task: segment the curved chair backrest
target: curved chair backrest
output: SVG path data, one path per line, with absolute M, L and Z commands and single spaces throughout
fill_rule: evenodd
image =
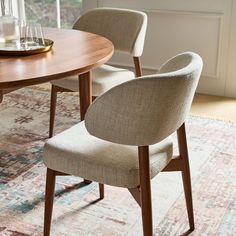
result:
M 121 144 L 144 146 L 156 143 L 167 137 L 179 128 L 184 122 L 189 111 L 202 69 L 202 60 L 200 56 L 191 52 L 187 52 L 179 55 L 169 60 L 166 64 L 162 66 L 161 71 L 165 71 L 165 73 L 140 77 L 139 79 L 126 82 L 115 87 L 105 93 L 97 99 L 94 102 L 89 108 L 85 117 L 85 124 L 89 133 L 99 138 L 109 141 Z
M 114 45 L 115 50 L 128 53 L 135 57 L 141 56 L 143 49 L 146 31 L 147 25 L 147 16 L 145 13 L 137 11 L 125 9 L 109 8 L 97 8 L 99 9 L 94 9 L 87 12 L 80 17 L 74 25 L 73 28 L 74 29 L 82 30 L 100 35 L 109 39 Z

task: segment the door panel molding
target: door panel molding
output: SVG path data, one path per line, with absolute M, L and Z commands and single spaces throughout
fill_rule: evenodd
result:
M 179 0 L 177 4 L 175 0 L 162 0 L 158 1 L 152 0 L 139 0 L 135 1 L 127 0 L 114 1 L 106 0 L 97 0 L 97 7 L 114 7 L 127 8 L 141 10 L 147 13 L 148 17 L 148 28 L 142 63 L 143 68 L 149 71 L 156 71 L 161 64 L 168 58 L 182 51 L 191 50 L 197 52 L 203 57 L 204 63 L 203 73 L 198 88 L 199 92 L 223 96 L 228 94 L 227 87 L 235 91 L 236 98 L 236 70 L 234 70 L 235 65 L 232 61 L 235 54 L 236 42 L 234 39 L 236 38 L 236 19 L 231 22 L 236 16 L 232 19 L 232 15 L 236 15 L 236 0 Z M 111 63 L 118 65 L 132 66 L 132 62 L 118 54 L 113 57 Z M 235 78 L 234 87 L 228 85 L 232 78 Z M 183 36 L 185 28 L 186 30 L 186 37 Z M 233 94 L 231 90 L 230 97 Z

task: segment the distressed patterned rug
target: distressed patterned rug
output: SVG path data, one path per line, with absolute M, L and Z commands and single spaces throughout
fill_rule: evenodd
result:
M 43 144 L 48 135 L 49 103 L 49 92 L 32 87 L 16 91 L 6 96 L 0 107 L 0 235 L 13 236 L 42 235 L 44 203 L 45 173 L 45 168 L 41 161 Z M 222 122 L 203 118 L 192 117 L 187 120 L 187 127 L 192 177 L 196 229 L 192 235 L 236 235 L 236 124 Z M 57 182 L 51 235 L 56 236 L 66 235 L 71 236 L 111 236 L 129 235 L 133 236 L 142 235 L 142 229 L 140 209 L 126 189 L 105 186 L 105 199 L 97 202 L 98 196 L 98 188 L 96 183 L 81 187 L 79 183 L 82 179 L 73 177 L 58 177 Z M 187 231 L 188 225 L 182 186 L 181 177 L 178 173 L 161 173 L 152 182 L 153 212 L 154 229 L 155 235 L 180 235 Z M 79 119 L 78 97 L 71 95 L 59 95 L 56 123 L 56 133 L 75 124 Z

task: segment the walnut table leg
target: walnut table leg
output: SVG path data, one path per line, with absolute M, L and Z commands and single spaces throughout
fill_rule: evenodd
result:
M 87 72 L 79 75 L 79 88 L 80 106 L 80 113 L 81 121 L 84 120 L 85 115 L 88 108 L 92 102 L 92 84 L 90 76 L 90 72 L 89 71 Z M 86 184 L 90 184 L 92 181 L 84 179 L 84 183 Z

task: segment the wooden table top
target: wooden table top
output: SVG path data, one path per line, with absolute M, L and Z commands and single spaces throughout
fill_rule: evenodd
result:
M 45 38 L 53 40 L 54 44 L 52 50 L 48 52 L 34 55 L 18 57 L 12 57 L 0 56 L 0 89 L 8 89 L 22 87 L 47 82 L 51 80 L 58 79 L 69 75 L 85 73 L 91 69 L 100 65 L 109 60 L 113 53 L 114 49 L 113 44 L 107 39 L 97 35 L 76 30 L 70 30 L 50 28 L 45 28 L 44 31 Z

